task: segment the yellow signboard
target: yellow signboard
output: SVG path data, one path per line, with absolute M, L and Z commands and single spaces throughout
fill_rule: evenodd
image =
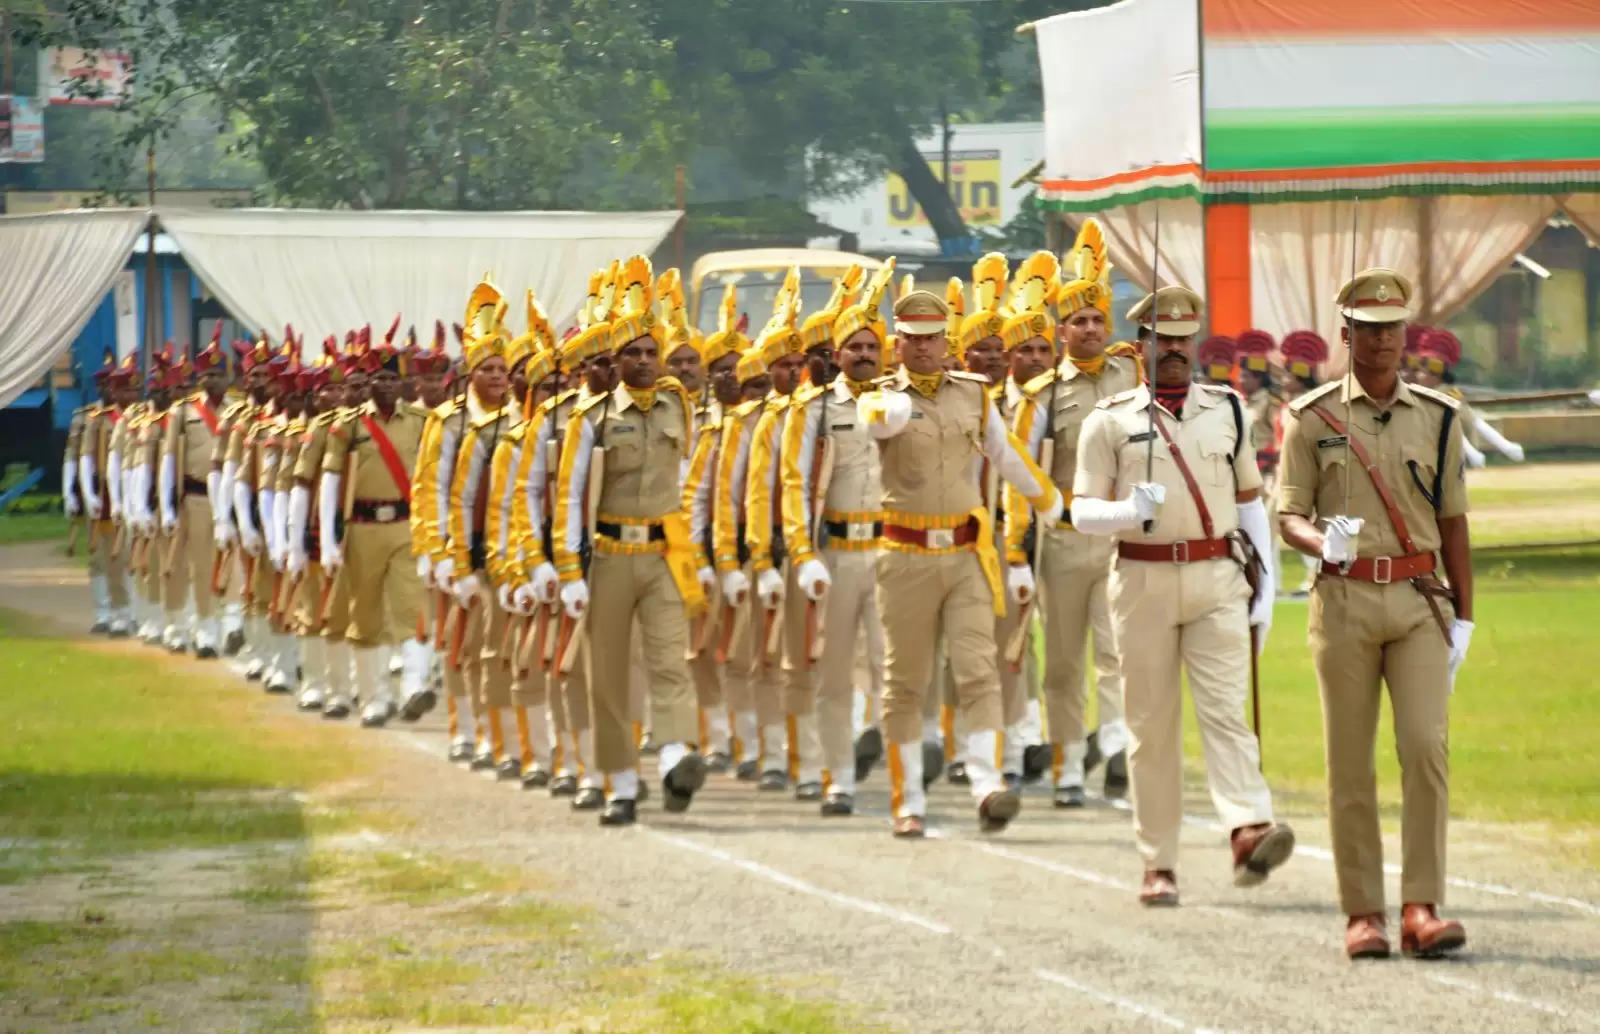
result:
M 1000 150 L 956 151 L 950 153 L 952 174 L 946 178 L 942 153 L 924 154 L 935 176 L 946 183 L 967 225 L 971 227 L 1002 225 L 1003 221 L 1001 208 L 1002 188 Z M 928 221 L 921 207 L 912 197 L 903 178 L 891 172 L 887 181 L 888 207 L 888 225 L 892 227 L 928 226 Z

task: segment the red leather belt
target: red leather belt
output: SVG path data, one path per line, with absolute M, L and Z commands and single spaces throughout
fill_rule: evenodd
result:
M 1229 556 L 1230 548 L 1228 541 L 1224 539 L 1197 539 L 1163 543 L 1129 542 L 1118 542 L 1118 556 L 1128 559 L 1150 562 L 1163 562 L 1181 564 Z
M 916 529 L 885 522 L 882 527 L 883 538 L 895 543 L 933 549 L 952 548 L 969 545 L 976 541 L 978 533 L 977 520 L 970 520 L 956 528 L 936 529 Z
M 1322 563 L 1321 570 L 1325 574 L 1379 584 L 1403 581 L 1433 572 L 1436 566 L 1436 558 L 1432 552 L 1393 557 L 1386 556 L 1357 558 L 1347 570 L 1340 565 L 1327 562 Z

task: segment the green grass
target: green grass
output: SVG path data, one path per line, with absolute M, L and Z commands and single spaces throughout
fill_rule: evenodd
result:
M 69 523 L 60 512 L 43 513 L 0 514 L 0 545 L 5 545 L 67 538 L 70 528 Z M 78 548 L 83 549 L 83 541 Z
M 1600 673 L 1594 666 L 1595 621 L 1600 617 L 1600 546 L 1571 549 L 1506 551 L 1477 556 L 1475 634 L 1451 702 L 1451 810 L 1459 818 L 1513 823 L 1545 823 L 1589 839 L 1600 800 Z M 1320 698 L 1306 636 L 1306 605 L 1280 601 L 1261 667 L 1264 768 L 1275 791 L 1301 796 L 1307 805 L 1321 808 L 1326 791 Z M 1390 712 L 1386 696 L 1379 724 L 1378 772 L 1381 798 L 1390 817 L 1398 816 L 1399 786 Z M 1186 716 L 1186 745 L 1192 775 L 1200 775 L 1200 751 L 1191 708 Z M 1592 839 L 1578 847 L 1578 859 L 1600 865 L 1600 840 Z

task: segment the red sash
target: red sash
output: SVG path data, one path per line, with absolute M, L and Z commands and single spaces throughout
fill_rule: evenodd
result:
M 402 497 L 409 500 L 411 493 L 411 483 L 409 473 L 392 442 L 373 419 L 370 414 L 362 413 L 360 418 Z
M 216 436 L 219 432 L 219 419 L 202 397 L 191 401 L 190 405 L 203 421 L 212 435 Z

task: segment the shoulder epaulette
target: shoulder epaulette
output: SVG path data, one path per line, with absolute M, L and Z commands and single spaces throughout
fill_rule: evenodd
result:
M 515 420 L 517 416 L 510 406 L 505 406 L 476 420 L 470 421 L 470 425 L 475 431 L 489 428 L 502 420 Z
M 610 392 L 594 394 L 582 399 L 575 399 L 575 404 L 573 410 L 573 415 L 583 414 L 600 405 L 610 397 Z
M 987 387 L 996 383 L 986 376 L 965 371 L 954 370 L 946 372 L 946 376 L 954 380 L 976 383 Z
M 1231 395 L 1238 397 L 1243 402 L 1243 397 L 1232 386 L 1206 383 L 1197 383 L 1193 386 L 1205 391 L 1225 397 Z
M 1453 396 L 1442 391 L 1411 383 L 1408 388 L 1415 394 L 1453 410 L 1459 409 L 1464 400 L 1459 396 Z
M 1138 346 L 1131 342 L 1125 341 L 1119 341 L 1109 346 L 1105 351 L 1106 356 L 1112 358 L 1124 358 L 1133 359 L 1137 357 L 1139 351 Z
M 310 427 L 315 428 L 329 425 L 339 418 L 341 410 L 336 408 L 316 414 L 311 421 Z
M 1314 402 L 1326 396 L 1339 387 L 1340 381 L 1334 380 L 1303 393 L 1288 404 L 1291 412 L 1298 413 Z
M 1042 390 L 1052 384 L 1056 379 L 1058 374 L 1056 369 L 1050 369 L 1036 376 L 1021 386 L 1021 390 L 1024 395 L 1030 398 L 1036 397 Z
M 797 388 L 792 397 L 792 405 L 801 407 L 818 398 L 830 390 L 831 385 L 819 385 L 808 383 Z
M 430 415 L 437 419 L 443 420 L 455 415 L 459 410 L 464 401 L 459 397 L 452 397 L 431 410 Z
M 763 397 L 744 401 L 733 407 L 731 412 L 736 418 L 745 419 L 762 407 L 766 401 Z
M 1137 395 L 1140 389 L 1136 387 L 1124 391 L 1110 396 L 1097 402 L 1096 408 L 1107 409 L 1114 405 L 1131 400 Z

